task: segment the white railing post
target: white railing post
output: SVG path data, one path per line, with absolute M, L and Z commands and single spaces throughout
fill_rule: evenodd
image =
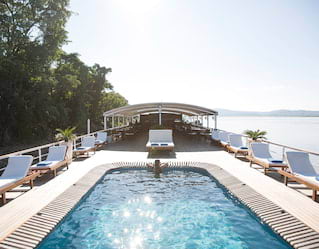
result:
M 39 162 L 42 161 L 41 149 L 42 148 L 38 149 L 38 154 Z
M 214 118 L 214 124 L 215 122 L 214 127 L 215 131 L 217 128 L 217 116 L 215 113 Z
M 91 133 L 90 132 L 90 119 L 88 119 L 87 122 L 87 134 Z
M 105 115 L 104 117 L 104 130 L 108 129 L 107 128 L 107 119 Z
M 282 159 L 284 162 L 285 158 L 285 147 L 282 147 Z

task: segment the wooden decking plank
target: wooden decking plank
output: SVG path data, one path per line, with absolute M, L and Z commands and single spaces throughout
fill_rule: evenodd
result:
M 312 240 L 305 240 L 304 242 L 296 243 L 294 246 L 294 247 L 299 248 L 303 248 L 305 246 L 311 246 L 315 244 L 319 244 L 319 239 L 314 239 Z

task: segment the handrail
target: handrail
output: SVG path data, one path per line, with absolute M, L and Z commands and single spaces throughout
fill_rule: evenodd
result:
M 268 140 L 262 139 L 259 141 L 263 142 L 277 146 L 287 149 L 289 149 L 297 151 L 303 152 L 317 156 L 319 156 L 319 152 L 314 152 L 309 150 L 297 148 L 290 146 L 278 143 L 273 142 Z M 243 137 L 248 138 L 248 136 L 244 134 L 241 134 Z M 217 129 L 221 131 L 225 131 L 227 130 Z
M 15 155 L 20 155 L 36 151 L 40 151 L 42 149 L 57 145 L 59 145 L 65 141 L 58 141 L 60 142 L 56 142 L 43 145 L 26 149 L 24 150 L 18 151 L 3 155 L 0 156 L 0 160 L 2 160 Z M 87 134 L 81 135 L 76 137 L 75 140 L 77 140 L 90 135 L 95 135 L 97 132 L 110 131 L 118 129 L 127 127 L 129 125 L 124 125 L 122 126 L 116 127 L 100 130 Z M 38 159 L 41 157 L 47 155 L 39 153 L 41 154 L 33 159 Z
M 269 141 L 270 140 L 263 140 L 265 139 L 261 140 L 263 142 L 278 146 L 288 149 L 294 150 L 298 151 L 303 152 L 314 155 L 319 156 L 319 153 L 317 152 L 315 152 L 303 149 L 296 148 L 294 147 L 281 144 Z

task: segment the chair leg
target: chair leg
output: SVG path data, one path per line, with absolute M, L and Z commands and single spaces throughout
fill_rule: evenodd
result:
M 34 185 L 33 180 L 32 178 L 29 183 L 30 187 L 30 189 L 32 189 Z
M 2 193 L 2 205 L 5 205 L 6 203 L 6 193 L 4 193 L 6 192 Z
M 267 169 L 265 167 L 264 169 L 264 173 L 266 176 L 267 172 Z
M 284 176 L 284 183 L 287 187 L 288 181 L 288 177 L 286 176 Z
M 250 167 L 252 167 L 252 163 L 253 164 L 251 160 L 250 162 Z
M 54 169 L 53 172 L 54 177 L 58 176 L 57 175 L 57 171 L 58 170 Z
M 313 190 L 312 195 L 312 200 L 316 201 L 317 197 L 317 190 Z

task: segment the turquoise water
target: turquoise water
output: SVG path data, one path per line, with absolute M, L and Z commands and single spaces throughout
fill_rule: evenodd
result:
M 290 248 L 288 245 L 263 224 L 234 198 L 232 197 L 211 178 L 202 174 L 190 171 L 165 171 L 160 178 L 155 178 L 152 172 L 144 170 L 129 170 L 120 172 L 116 171 L 106 175 L 63 221 L 57 227 L 38 248 L 44 249 L 53 248 L 84 248 L 109 249 L 113 248 L 138 249 L 211 249 L 218 248 L 239 249 L 243 248 L 274 249 Z

